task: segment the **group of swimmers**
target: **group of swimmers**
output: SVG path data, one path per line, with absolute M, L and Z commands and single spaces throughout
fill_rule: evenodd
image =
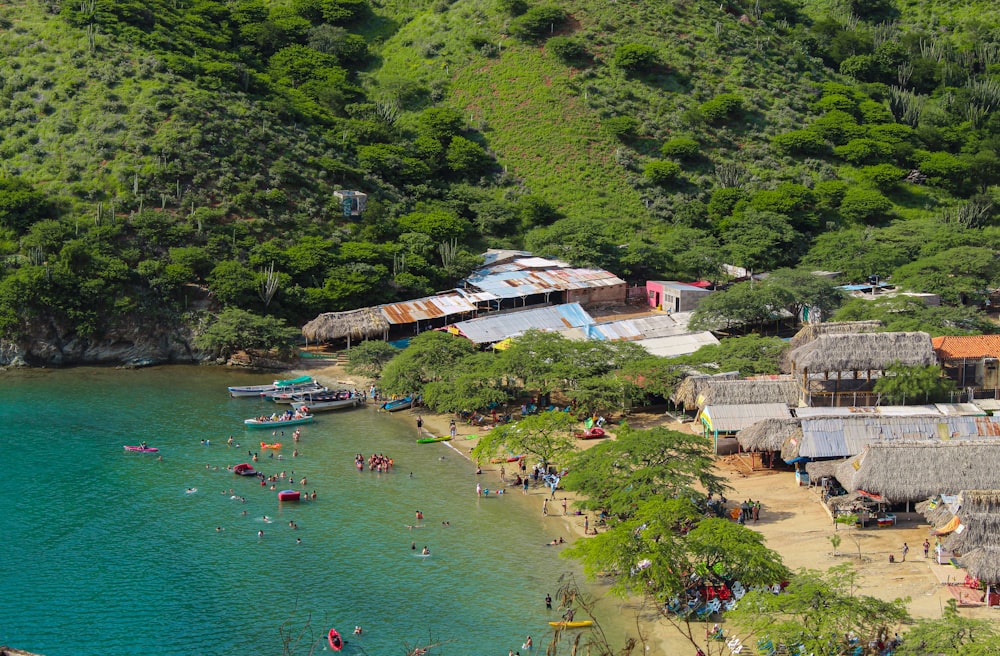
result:
M 387 457 L 380 453 L 378 454 L 372 454 L 367 461 L 369 471 L 386 472 L 391 470 L 394 463 L 393 459 Z M 355 465 L 358 471 L 363 471 L 365 463 L 365 459 L 361 453 L 357 453 L 355 459 Z

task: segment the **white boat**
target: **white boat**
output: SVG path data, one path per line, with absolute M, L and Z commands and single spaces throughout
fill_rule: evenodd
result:
M 287 390 L 276 390 L 272 392 L 267 392 L 262 394 L 263 398 L 272 400 L 276 403 L 295 403 L 295 398 L 304 394 L 319 394 L 331 392 L 330 390 L 317 384 L 312 384 L 314 385 L 291 388 Z
M 283 380 L 276 380 L 270 384 L 246 386 L 232 386 L 227 388 L 232 397 L 259 397 L 263 394 L 278 391 L 286 392 L 291 391 L 295 388 L 301 388 L 306 385 L 311 385 L 318 386 L 310 376 L 303 376 L 298 378 Z
M 310 413 L 348 408 L 359 406 L 362 402 L 362 398 L 359 396 L 344 399 L 307 401 L 307 400 L 296 401 L 294 405 L 301 410 L 304 406 Z

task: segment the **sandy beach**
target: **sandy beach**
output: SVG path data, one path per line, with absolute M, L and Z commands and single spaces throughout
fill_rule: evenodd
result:
M 914 617 L 936 618 L 956 592 L 946 584 L 964 581 L 964 572 L 948 563 L 937 564 L 932 556 L 924 559 L 922 545 L 932 529 L 918 513 L 900 514 L 896 527 L 856 529 L 835 525 L 822 502 L 819 487 L 798 486 L 793 473 L 786 471 L 750 471 L 747 460 L 729 455 L 716 461 L 718 469 L 732 489 L 726 495 L 732 505 L 748 498 L 763 503 L 759 521 L 747 525 L 764 536 L 769 547 L 779 552 L 788 568 L 824 570 L 844 562 L 853 562 L 861 576 L 860 593 L 884 599 L 909 597 L 908 609 Z M 601 602 L 602 620 L 635 636 L 638 617 L 649 654 L 669 655 L 695 653 L 693 648 L 668 621 L 642 609 L 638 600 L 607 599 Z M 546 541 L 562 537 L 570 542 L 584 535 L 584 516 L 575 514 L 574 495 L 559 489 L 548 505 Z M 372 380 L 345 373 L 340 366 L 319 366 L 299 369 L 331 387 L 368 387 Z M 415 423 L 418 415 L 422 418 L 423 432 L 430 436 L 447 436 L 452 416 L 430 413 L 425 407 L 398 412 Z M 673 423 L 660 412 L 635 414 L 628 419 L 632 427 L 664 426 L 684 432 L 699 432 L 700 425 Z M 445 443 L 475 466 L 469 455 L 482 433 L 479 428 L 459 422 L 457 438 Z M 510 488 L 507 499 L 523 506 L 525 512 L 542 513 L 542 499 L 548 496 L 548 488 L 532 488 L 527 496 Z M 500 464 L 483 464 L 484 488 L 500 485 Z M 980 606 L 959 608 L 964 616 L 987 618 L 997 617 L 997 611 Z M 836 555 L 829 539 L 835 532 L 842 537 Z M 580 441 L 581 448 L 588 448 L 601 440 Z M 903 543 L 910 545 L 905 562 L 901 561 Z M 503 465 L 509 475 L 514 474 L 515 463 Z M 568 512 L 563 515 L 562 506 L 565 497 Z M 896 562 L 889 563 L 889 554 L 893 554 Z

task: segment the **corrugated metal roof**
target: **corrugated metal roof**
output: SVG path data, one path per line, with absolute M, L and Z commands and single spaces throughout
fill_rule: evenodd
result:
M 569 264 L 561 261 L 548 259 L 540 257 L 526 257 L 515 259 L 514 264 L 524 269 L 545 268 L 568 268 Z
M 695 352 L 703 346 L 710 345 L 719 345 L 719 341 L 711 332 L 706 331 L 702 332 L 637 340 L 636 343 L 646 349 L 650 354 L 662 357 L 671 357 L 690 354 Z
M 625 281 L 606 271 L 594 269 L 579 269 L 565 268 L 527 271 L 519 269 L 513 264 L 505 264 L 486 270 L 477 271 L 467 279 L 468 284 L 495 295 L 499 298 L 515 298 L 541 293 L 626 284 Z
M 904 417 L 871 417 L 858 417 L 807 418 L 802 420 L 802 436 L 798 452 L 798 456 L 815 459 L 820 458 L 849 457 L 862 452 L 867 445 L 882 441 L 915 440 L 967 440 L 994 439 L 1000 437 L 1000 417 L 976 416 Z
M 477 307 L 458 294 L 445 294 L 436 296 L 383 305 L 378 308 L 390 324 L 407 324 L 431 319 L 476 311 Z
M 736 432 L 748 427 L 761 420 L 773 418 L 791 418 L 791 413 L 789 407 L 782 403 L 758 404 L 712 405 L 704 407 L 701 412 L 702 420 L 710 430 L 722 433 Z
M 951 416 L 983 416 L 987 413 L 973 403 L 958 403 L 948 404 L 938 403 L 934 405 L 942 415 Z
M 498 299 L 495 295 L 491 293 L 460 288 L 456 288 L 455 291 L 471 303 L 476 303 L 492 301 Z
M 851 417 L 860 416 L 895 417 L 941 416 L 943 413 L 933 405 L 916 405 L 912 406 L 860 406 L 838 407 L 802 407 L 794 409 L 797 417 L 804 418 L 827 417 Z
M 494 343 L 509 337 L 517 336 L 531 329 L 546 331 L 556 331 L 571 327 L 578 327 L 593 324 L 594 320 L 578 303 L 573 303 L 491 315 L 457 323 L 453 325 L 466 337 L 476 344 Z
M 678 291 L 683 291 L 696 292 L 703 293 L 712 291 L 708 290 L 703 287 L 676 281 L 649 281 L 660 285 L 666 289 L 672 289 Z

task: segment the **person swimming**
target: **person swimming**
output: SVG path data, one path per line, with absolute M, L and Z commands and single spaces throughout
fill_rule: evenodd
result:
M 424 556 L 430 555 L 430 552 L 427 546 L 424 546 L 422 550 L 421 555 L 426 555 Z

